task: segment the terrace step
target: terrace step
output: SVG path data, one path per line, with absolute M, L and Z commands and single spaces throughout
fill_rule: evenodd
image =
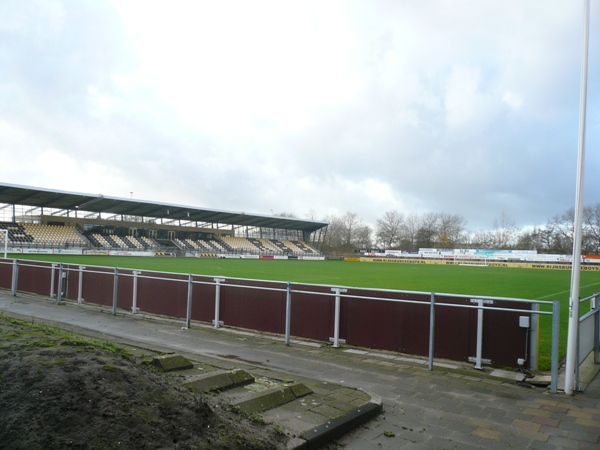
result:
M 237 408 L 246 413 L 262 412 L 285 404 L 313 393 L 312 391 L 302 383 L 298 383 L 287 386 L 273 388 L 263 392 L 252 395 L 248 398 L 232 404 L 233 407 Z
M 250 415 L 285 432 L 288 437 L 287 449 L 293 450 L 316 449 L 338 438 L 378 415 L 382 410 L 382 402 L 380 398 L 360 390 L 312 379 L 292 380 L 282 380 L 273 376 L 253 375 L 245 370 L 226 370 L 193 362 L 191 368 L 187 366 L 175 374 L 185 387 L 195 392 L 216 396 L 217 403 L 241 413 Z M 185 359 L 183 356 L 170 354 L 152 360 L 165 361 Z
M 183 385 L 194 392 L 211 392 L 231 389 L 232 388 L 246 385 L 255 382 L 255 378 L 243 370 L 227 371 L 218 371 L 193 377 Z

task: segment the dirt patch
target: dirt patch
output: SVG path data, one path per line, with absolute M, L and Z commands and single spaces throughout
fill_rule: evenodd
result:
M 284 449 L 287 436 L 276 428 L 218 405 L 210 396 L 199 396 L 182 387 L 176 377 L 157 372 L 144 358 L 111 344 L 82 338 L 59 329 L 35 324 L 0 316 L 0 448 L 21 449 L 160 449 L 164 448 L 197 449 Z

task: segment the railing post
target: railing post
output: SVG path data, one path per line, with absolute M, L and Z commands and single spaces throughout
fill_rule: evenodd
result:
M 219 328 L 220 324 L 220 316 L 219 318 L 220 310 L 220 283 L 226 279 L 222 278 L 214 278 L 215 283 L 215 305 L 214 322 L 214 326 L 215 328 Z
M 61 304 L 62 300 L 63 286 L 63 263 L 59 263 L 59 276 L 57 294 L 57 304 Z
M 538 352 L 539 330 L 539 304 L 532 304 L 532 310 L 530 327 L 529 334 L 530 332 L 529 353 L 529 368 L 532 370 L 538 370 Z
M 347 289 L 335 288 L 330 288 L 336 294 L 335 299 L 335 310 L 334 323 L 334 327 L 333 348 L 339 348 L 339 340 L 340 342 L 339 336 L 340 314 L 340 310 L 341 292 L 347 292 Z
M 137 306 L 138 281 L 138 275 L 142 274 L 142 271 L 134 271 L 132 272 L 133 276 L 133 284 L 132 305 L 132 314 L 136 314 L 140 310 Z
M 580 344 L 581 338 L 580 334 L 581 328 L 581 316 L 577 322 L 576 340 L 575 347 L 575 362 L 574 369 L 575 367 L 574 374 L 574 391 L 579 393 L 580 389 L 580 367 L 581 363 L 580 354 Z M 579 298 L 578 300 L 581 306 L 581 301 Z
M 55 275 L 56 267 L 59 265 L 56 263 L 52 263 L 51 268 L 52 266 L 51 273 L 50 293 L 50 298 L 54 298 L 55 296 L 54 292 L 55 284 Z
M 556 300 L 553 301 L 552 322 L 552 335 L 551 358 L 551 384 L 550 393 L 557 393 L 558 379 L 558 366 L 559 344 L 560 316 L 560 302 Z
M 285 345 L 290 345 L 291 327 L 291 283 L 287 281 L 286 304 L 286 308 L 285 331 Z
M 19 268 L 19 262 L 16 258 L 13 263 L 12 282 L 11 287 L 13 296 L 17 295 L 18 278 Z
M 430 311 L 430 320 L 429 343 L 429 351 L 428 370 L 433 371 L 434 351 L 435 324 L 435 293 L 431 292 Z
M 477 339 L 476 360 L 475 369 L 481 370 L 483 369 L 482 362 L 482 351 L 483 329 L 483 300 L 477 300 L 478 306 L 477 315 L 478 313 L 477 320 Z
M 192 303 L 193 285 L 193 275 L 189 273 L 188 278 L 188 289 L 187 300 L 186 323 L 186 329 L 189 329 L 191 324 Z
M 600 361 L 600 309 L 599 298 L 600 294 L 596 294 L 593 298 L 594 304 L 594 311 L 595 309 L 594 318 L 594 363 L 599 365 Z
M 79 304 L 83 303 L 84 301 L 83 296 L 82 298 L 83 282 L 83 272 L 86 267 L 80 265 L 79 268 L 78 292 L 78 297 L 77 299 Z
M 116 266 L 114 269 L 113 296 L 112 315 L 116 315 L 117 311 L 117 304 L 118 284 L 118 275 L 119 277 L 118 269 Z

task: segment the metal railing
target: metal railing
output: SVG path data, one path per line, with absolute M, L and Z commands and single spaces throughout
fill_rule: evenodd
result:
M 34 261 L 0 260 L 0 264 L 12 264 L 12 279 L 11 286 L 12 294 L 16 297 L 18 290 L 20 266 L 24 266 L 48 269 L 50 273 L 50 298 L 56 298 L 57 305 L 62 303 L 68 271 L 78 274 L 78 303 L 82 303 L 83 273 L 93 273 L 112 278 L 112 314 L 116 316 L 118 307 L 118 286 L 120 278 L 128 277 L 133 278 L 132 314 L 139 312 L 137 283 L 139 279 L 148 279 L 187 284 L 187 298 L 185 328 L 190 328 L 192 320 L 193 285 L 209 285 L 215 287 L 214 311 L 212 324 L 216 329 L 224 325 L 220 318 L 221 288 L 247 289 L 285 293 L 285 344 L 290 346 L 293 297 L 308 295 L 333 298 L 335 303 L 334 322 L 334 336 L 330 339 L 336 348 L 340 346 L 340 303 L 342 298 L 421 305 L 425 308 L 429 308 L 429 332 L 428 369 L 433 371 L 435 348 L 434 343 L 436 314 L 437 308 L 457 308 L 477 310 L 477 353 L 474 359 L 476 369 L 482 369 L 483 319 L 484 312 L 489 311 L 513 312 L 531 315 L 532 321 L 528 330 L 531 335 L 529 348 L 531 368 L 537 369 L 537 343 L 535 339 L 540 316 L 552 316 L 551 373 L 550 392 L 557 393 L 558 367 L 559 301 L 545 301 L 499 297 L 477 296 L 367 288 L 370 291 L 381 295 L 390 294 L 404 294 L 410 296 L 429 296 L 429 302 L 413 299 L 402 299 L 349 294 L 348 290 L 363 289 L 359 288 L 261 280 L 252 280 L 240 278 L 212 277 L 200 275 L 147 271 L 128 269 L 131 273 L 122 272 L 116 267 L 111 269 L 99 266 L 66 266 L 62 263 L 42 263 Z M 531 308 L 502 308 L 490 305 L 495 301 L 519 303 Z M 439 297 L 449 297 L 468 300 L 471 304 L 458 304 L 439 301 Z M 597 306 L 589 313 L 594 315 L 597 324 L 600 310 Z M 195 280 L 194 276 L 213 278 L 207 281 Z M 551 307 L 551 311 L 539 310 L 542 305 Z M 58 271 L 58 286 L 55 286 L 56 271 Z M 257 282 L 268 286 L 251 285 Z M 326 287 L 330 292 L 318 291 Z M 183 278 L 173 278 L 165 275 L 177 276 Z M 597 333 L 594 340 L 598 343 Z
M 575 390 L 579 391 L 581 387 L 580 384 L 580 370 L 581 366 L 590 354 L 594 351 L 594 364 L 600 364 L 600 292 L 580 300 L 580 305 L 589 301 L 590 306 L 590 310 L 585 314 L 579 318 L 577 334 L 578 337 L 577 342 L 575 373 Z

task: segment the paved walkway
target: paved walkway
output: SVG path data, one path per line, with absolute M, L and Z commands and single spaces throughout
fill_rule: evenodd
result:
M 464 449 L 475 448 L 497 449 L 512 448 L 553 449 L 561 448 L 600 449 L 600 375 L 596 376 L 583 392 L 569 397 L 563 393 L 549 394 L 547 389 L 519 386 L 518 377 L 495 376 L 488 370 L 481 372 L 456 364 L 438 364 L 428 372 L 426 362 L 387 352 L 378 352 L 352 348 L 335 349 L 313 343 L 295 341 L 288 347 L 277 337 L 221 329 L 195 324 L 188 330 L 182 328 L 184 321 L 156 320 L 141 315 L 121 314 L 112 317 L 109 310 L 66 302 L 59 306 L 46 298 L 20 294 L 15 298 L 7 291 L 0 290 L 0 313 L 23 315 L 56 322 L 65 328 L 91 335 L 167 351 L 174 351 L 200 358 L 215 359 L 222 365 L 237 366 L 241 364 L 360 388 L 383 397 L 384 414 L 337 441 L 340 448 L 363 450 L 373 449 L 424 448 Z

